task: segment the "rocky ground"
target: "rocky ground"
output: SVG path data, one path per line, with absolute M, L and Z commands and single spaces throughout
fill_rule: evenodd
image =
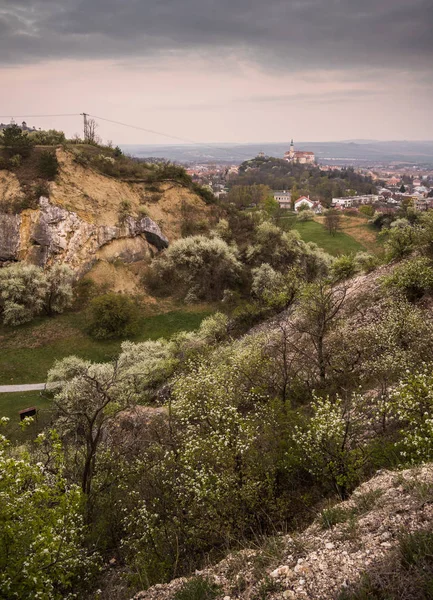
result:
M 433 464 L 422 467 L 396 472 L 384 471 L 378 472 L 374 478 L 360 486 L 348 501 L 324 509 L 311 526 L 300 534 L 273 538 L 259 550 L 246 550 L 232 554 L 215 566 L 195 573 L 221 586 L 220 598 L 226 600 L 272 600 L 295 599 L 316 600 L 337 599 L 343 589 L 357 584 L 363 572 L 371 572 L 388 558 L 396 556 L 400 535 L 433 528 Z M 133 600 L 172 600 L 188 580 L 179 578 L 166 585 L 158 585 L 135 596 Z

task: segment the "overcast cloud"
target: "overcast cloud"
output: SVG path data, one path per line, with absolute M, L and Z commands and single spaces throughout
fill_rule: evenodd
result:
M 74 111 L 78 108 L 123 121 L 126 117 L 151 128 L 208 141 L 280 140 L 294 136 L 313 139 L 364 137 L 390 137 L 433 138 L 431 111 L 433 104 L 433 0 L 0 0 L 0 85 L 8 87 L 8 94 L 0 98 L 0 114 L 18 114 Z M 129 131 L 127 137 L 107 127 L 107 136 L 137 142 L 143 139 Z M 287 133 L 283 138 L 281 123 L 287 119 Z
M 362 65 L 422 69 L 429 68 L 433 57 L 433 4 L 431 0 L 55 0 L 0 0 L 0 61 L 4 64 L 63 58 L 110 58 L 148 56 L 157 53 L 222 51 L 246 57 L 282 69 L 353 66 Z

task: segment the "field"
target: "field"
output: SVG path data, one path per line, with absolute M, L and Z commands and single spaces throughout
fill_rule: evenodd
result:
M 338 256 L 344 254 L 352 254 L 361 251 L 366 251 L 376 254 L 381 254 L 381 247 L 377 239 L 377 233 L 368 223 L 363 217 L 342 215 L 341 222 L 341 230 L 334 235 L 329 234 L 323 224 L 323 217 L 316 217 L 315 221 L 297 222 L 292 216 L 286 219 L 287 229 L 292 229 L 298 231 L 304 241 L 309 242 L 314 242 L 321 248 L 333 256 Z
M 0 328 L 0 343 L 2 349 L 0 355 L 0 385 L 6 385 L 44 382 L 48 371 L 55 360 L 73 354 L 83 358 L 98 362 L 108 361 L 119 353 L 121 341 L 96 341 L 85 334 L 85 313 L 80 313 L 69 313 L 52 318 L 38 319 L 30 324 L 16 328 Z M 157 314 L 143 314 L 138 324 L 136 335 L 131 339 L 135 341 L 153 340 L 163 337 L 168 337 L 182 330 L 190 331 L 198 328 L 202 320 L 213 311 L 209 306 L 197 306 L 192 309 L 184 308 Z
M 121 341 L 97 342 L 85 334 L 86 317 L 84 312 L 77 313 L 72 312 L 52 318 L 39 319 L 27 325 L 15 329 L 0 327 L 0 385 L 6 385 L 45 382 L 47 373 L 55 361 L 71 354 L 97 362 L 110 361 L 120 352 Z M 0 393 L 0 416 L 6 416 L 12 419 L 7 429 L 7 434 L 17 440 L 31 438 L 49 419 L 50 399 L 37 392 Z M 143 313 L 138 324 L 136 334 L 132 341 L 156 340 L 162 337 L 168 337 L 180 331 L 191 331 L 198 328 L 203 319 L 214 311 L 208 304 L 189 308 L 184 307 L 157 314 Z M 31 406 L 36 406 L 38 410 L 38 420 L 25 431 L 20 431 L 18 411 Z

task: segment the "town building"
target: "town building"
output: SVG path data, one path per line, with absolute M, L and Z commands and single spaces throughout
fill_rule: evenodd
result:
M 365 204 L 376 204 L 379 200 L 379 195 L 370 194 L 366 195 L 352 196 L 340 198 L 332 198 L 332 206 L 342 208 L 349 208 L 354 207 Z
M 289 151 L 285 153 L 284 158 L 287 162 L 298 164 L 315 164 L 315 153 L 308 151 L 295 151 L 293 139 L 292 138 Z
M 311 200 L 309 196 L 302 196 L 294 202 L 294 208 L 295 212 L 306 209 L 311 210 L 317 214 L 322 214 L 324 209 L 320 202 Z
M 281 191 L 274 191 L 273 194 L 274 198 L 278 203 L 280 208 L 282 209 L 286 209 L 290 210 L 292 207 L 291 198 L 291 194 L 289 191 L 283 190 L 279 190 Z

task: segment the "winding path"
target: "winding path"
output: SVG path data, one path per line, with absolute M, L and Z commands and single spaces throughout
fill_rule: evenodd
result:
M 0 386 L 0 393 L 23 392 L 33 391 L 40 390 L 44 390 L 47 384 L 44 383 L 39 383 L 35 384 L 11 385 L 6 385 Z

